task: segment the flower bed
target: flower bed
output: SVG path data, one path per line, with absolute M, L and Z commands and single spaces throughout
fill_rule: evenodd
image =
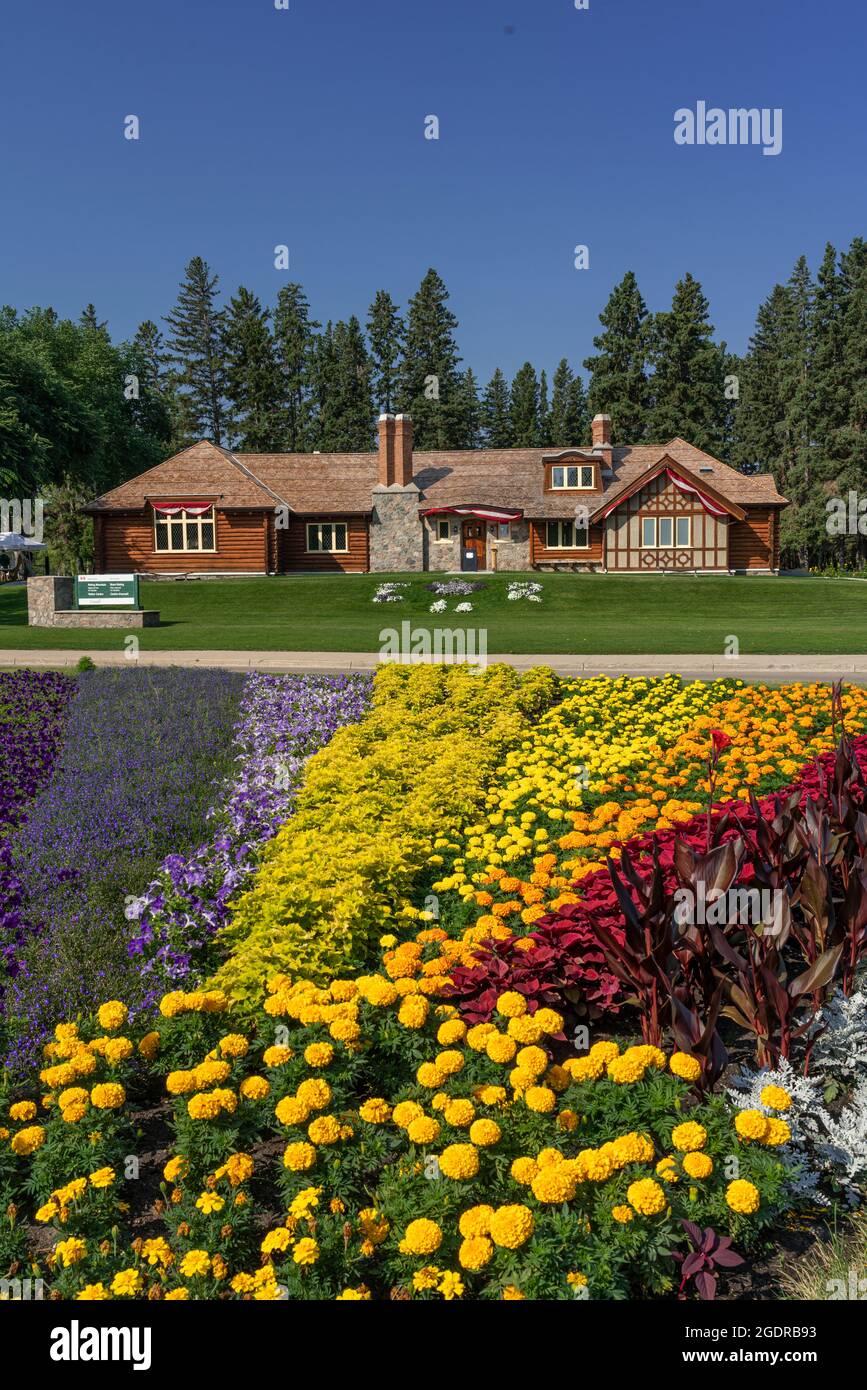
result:
M 69 708 L 64 742 L 49 782 L 30 804 L 28 820 L 11 835 L 10 848 L 21 885 L 21 913 L 29 929 L 6 1000 L 7 1064 L 24 1063 L 60 1012 L 72 1016 L 107 993 L 121 991 L 133 1002 L 139 994 L 138 973 L 126 955 L 126 897 L 141 893 L 166 854 L 200 842 L 215 780 L 229 765 L 231 736 L 241 679 L 229 672 L 148 670 L 96 671 L 79 676 L 77 696 Z

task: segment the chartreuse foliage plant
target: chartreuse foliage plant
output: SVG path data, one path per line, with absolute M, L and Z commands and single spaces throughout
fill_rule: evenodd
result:
M 421 910 L 410 900 L 427 868 L 432 844 L 439 838 L 448 843 L 483 808 L 489 784 L 505 756 L 559 696 L 559 680 L 543 667 L 521 676 L 505 665 L 481 671 L 444 667 L 386 667 L 376 678 L 372 710 L 357 724 L 339 730 L 325 749 L 310 759 L 295 814 L 265 850 L 262 865 L 250 890 L 241 896 L 219 942 L 228 954 L 213 983 L 246 1003 L 262 996 L 265 979 L 277 969 L 322 979 L 364 959 L 384 929 L 414 920 Z
M 48 1232 L 48 1256 L 27 1255 L 56 1296 L 78 1299 L 425 1299 L 618 1298 L 674 1290 L 680 1277 L 674 1254 L 689 1249 L 682 1222 L 711 1227 L 746 1250 L 787 1205 L 789 1175 L 779 1157 L 789 1139 L 785 1092 L 773 1095 L 774 1115 L 732 1109 L 722 1097 L 700 1099 L 693 1088 L 701 1063 L 687 1054 L 602 1040 L 576 1056 L 562 1037 L 562 1016 L 548 1007 L 529 1014 L 521 994 L 505 992 L 492 1022 L 469 1027 L 441 997 L 441 976 L 371 974 L 335 979 L 326 987 L 277 975 L 253 1023 L 241 1022 L 219 989 L 165 995 L 156 1028 L 130 1024 L 124 1004 L 111 1000 L 92 1018 L 58 1026 L 36 1086 L 2 1094 L 4 1186 L 19 1215 L 17 1259 L 24 1220 L 34 1220 Z M 160 1202 L 148 1208 L 148 1234 L 142 1237 L 135 1207 L 143 1202 L 125 1154 L 135 1153 L 134 1110 L 161 1094 L 170 1104 L 171 1139 Z M 442 933 L 434 927 L 412 944 L 436 960 Z

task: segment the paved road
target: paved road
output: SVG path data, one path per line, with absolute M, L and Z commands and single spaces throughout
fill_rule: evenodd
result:
M 849 682 L 867 686 L 867 654 L 843 655 L 754 655 L 729 658 L 696 654 L 630 655 L 560 655 L 556 654 L 504 655 L 489 654 L 488 663 L 505 662 L 520 670 L 547 664 L 562 676 L 626 675 L 659 675 L 673 671 L 687 678 L 710 679 L 728 676 L 750 681 L 784 682 L 791 681 L 831 681 L 839 677 Z M 380 663 L 377 653 L 200 651 L 141 651 L 138 665 L 204 667 L 240 670 L 256 669 L 266 671 L 340 673 L 375 670 Z M 132 663 L 122 651 L 42 650 L 0 650 L 0 667 L 19 666 L 61 668 L 75 666 L 83 654 L 89 656 L 97 666 L 123 667 Z

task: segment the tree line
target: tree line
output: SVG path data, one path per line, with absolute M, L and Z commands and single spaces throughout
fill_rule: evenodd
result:
M 484 387 L 462 360 L 447 288 L 437 270 L 429 269 L 403 312 L 386 290 L 376 292 L 363 323 L 356 316 L 323 324 L 315 320 L 301 284 L 285 283 L 271 308 L 244 285 L 224 302 L 216 273 L 200 256 L 191 259 L 163 328 L 148 319 L 129 342 L 114 344 L 91 304 L 75 324 L 46 309 L 0 311 L 0 483 L 24 494 L 52 488 L 77 498 L 102 492 L 201 437 L 246 452 L 360 451 L 375 448 L 375 419 L 380 409 L 413 413 L 417 449 L 553 447 L 589 443 L 591 416 L 602 410 L 613 416 L 614 443 L 662 442 L 677 434 L 745 472 L 769 470 L 792 505 L 783 516 L 783 554 L 788 563 L 865 565 L 867 537 L 828 535 L 826 499 L 866 488 L 865 415 L 867 408 L 867 243 L 857 237 L 841 255 L 830 244 L 814 278 L 804 257 L 761 305 L 747 351 L 741 358 L 715 339 L 709 304 L 700 284 L 689 272 L 676 284 L 669 309 L 651 314 L 631 271 L 610 294 L 582 376 L 564 357 L 550 376 L 526 361 L 511 380 L 498 368 Z

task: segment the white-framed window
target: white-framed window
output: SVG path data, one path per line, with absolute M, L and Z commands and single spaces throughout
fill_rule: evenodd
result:
M 551 485 L 553 490 L 571 490 L 575 489 L 592 490 L 594 486 L 594 465 L 567 465 L 553 467 L 551 473 Z
M 168 553 L 177 552 L 216 552 L 214 507 L 210 506 L 207 510 L 195 514 L 182 508 L 169 514 L 154 510 L 155 551 Z
M 451 524 L 449 518 L 437 518 L 435 522 L 435 538 L 438 543 L 447 542 L 451 540 Z
M 589 547 L 588 529 L 571 520 L 547 521 L 546 526 L 546 549 L 585 549 Z
M 497 525 L 497 540 L 506 541 L 511 539 L 511 526 L 509 522 L 499 522 Z
M 331 553 L 348 552 L 348 527 L 345 521 L 328 521 L 307 523 L 307 553 Z
M 666 516 L 654 517 L 642 517 L 641 524 L 641 548 L 657 548 L 662 549 L 681 548 L 689 548 L 691 544 L 691 518 L 687 516 Z

